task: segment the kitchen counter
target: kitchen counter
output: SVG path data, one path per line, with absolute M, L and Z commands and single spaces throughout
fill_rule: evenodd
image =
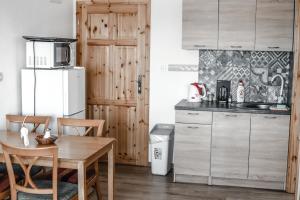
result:
M 189 102 L 185 99 L 184 99 L 179 102 L 179 103 L 175 105 L 175 110 L 183 110 L 202 111 L 222 112 L 247 113 L 264 114 L 289 115 L 290 115 L 291 111 L 279 111 L 269 110 L 265 110 L 250 108 L 246 108 L 242 107 L 242 108 L 235 106 L 235 104 L 223 104 L 221 103 L 204 101 L 200 103 L 193 103 Z

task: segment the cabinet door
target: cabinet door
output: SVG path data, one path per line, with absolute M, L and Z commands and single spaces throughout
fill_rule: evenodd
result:
M 292 51 L 293 41 L 293 30 L 294 8 L 294 0 L 257 0 L 257 5 L 256 28 L 256 39 L 255 50 L 264 51 Z
M 228 113 L 213 113 L 212 141 L 212 155 L 211 172 L 211 176 L 215 177 L 232 178 L 247 178 L 248 174 L 248 166 L 249 146 L 250 124 L 250 114 Z
M 182 43 L 183 49 L 217 49 L 218 43 L 218 0 L 183 0 L 183 25 L 182 29 L 183 39 Z
M 269 181 L 280 181 L 285 182 L 286 178 L 287 164 L 288 150 L 289 130 L 290 116 L 266 115 L 251 115 L 251 130 L 250 145 L 249 168 L 249 178 L 251 179 Z
M 211 135 L 211 125 L 187 124 L 182 124 L 176 123 L 175 128 L 175 136 L 174 159 L 174 164 L 175 174 L 205 176 L 209 176 L 210 172 L 210 157 Z
M 219 49 L 228 50 L 254 50 L 255 38 L 255 24 L 256 4 L 256 0 L 220 0 L 219 3 Z

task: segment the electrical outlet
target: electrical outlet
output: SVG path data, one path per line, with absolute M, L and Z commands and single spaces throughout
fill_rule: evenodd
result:
M 0 82 L 3 81 L 3 74 L 4 73 L 0 72 Z

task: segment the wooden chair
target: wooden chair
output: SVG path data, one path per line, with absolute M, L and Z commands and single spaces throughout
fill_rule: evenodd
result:
M 97 128 L 96 135 L 98 137 L 102 137 L 103 135 L 103 128 L 105 121 L 103 120 L 87 120 L 79 119 L 63 118 L 59 118 L 57 119 L 58 127 L 58 135 L 63 135 L 63 127 L 67 126 L 74 127 L 85 127 L 86 129 L 85 134 L 84 132 L 83 136 L 88 136 L 92 132 L 93 128 Z M 90 188 L 95 185 L 98 198 L 100 200 L 102 199 L 102 195 L 100 189 L 100 183 L 98 178 L 99 176 L 99 166 L 98 161 L 93 164 L 93 170 L 92 168 L 87 170 L 87 178 L 86 182 L 87 188 Z M 67 181 L 73 183 L 77 183 L 78 181 L 77 171 L 73 169 L 73 173 L 67 173 L 67 171 L 64 172 L 67 178 L 64 179 L 63 175 L 61 176 L 64 181 Z
M 58 150 L 56 146 L 41 148 L 18 148 L 10 146 L 6 144 L 2 143 L 2 147 L 5 160 L 8 171 L 10 185 L 11 195 L 11 200 L 22 199 L 40 200 L 43 199 L 55 199 L 53 200 L 62 199 L 66 200 L 69 199 L 76 199 L 78 198 L 77 194 L 78 190 L 77 185 L 73 184 L 60 182 L 58 184 L 57 177 L 58 155 Z M 52 159 L 53 170 L 52 171 L 52 181 L 42 180 L 34 181 L 31 177 L 30 171 L 35 162 L 40 158 L 38 157 L 48 157 Z M 25 174 L 25 179 L 23 185 L 17 183 L 13 169 L 12 163 L 12 159 L 16 160 L 22 168 Z
M 11 123 L 16 123 L 20 124 L 24 122 L 25 123 L 27 123 L 34 124 L 34 128 L 30 132 L 35 132 L 37 128 L 41 125 L 44 125 L 44 131 L 48 128 L 50 120 L 50 117 L 46 116 L 28 116 L 10 115 L 6 115 L 6 122 L 7 130 L 11 129 L 10 128 Z M 7 173 L 7 169 L 4 163 L 0 163 L 0 178 L 1 176 L 0 185 L 0 199 L 4 199 L 8 197 L 9 197 L 10 193 L 9 186 L 9 179 Z M 21 181 L 23 178 L 23 173 L 22 168 L 18 165 L 14 164 L 13 167 L 15 173 L 16 181 Z M 32 169 L 31 173 L 32 175 L 36 175 L 37 174 L 43 170 L 45 173 L 45 169 L 41 167 L 34 166 Z
M 95 127 L 97 130 L 96 136 L 98 137 L 102 137 L 103 136 L 103 132 L 104 120 L 85 120 L 81 119 L 63 118 L 59 118 L 57 119 L 58 135 L 63 135 L 63 127 L 68 126 L 76 128 L 80 127 L 84 127 L 87 128 L 87 129 L 83 135 L 84 136 L 88 136 Z M 79 136 L 79 133 L 78 134 Z
M 15 123 L 22 124 L 23 122 L 27 124 L 33 124 L 34 126 L 35 127 L 31 130 L 31 134 L 32 133 L 36 132 L 37 128 L 41 125 L 44 125 L 44 132 L 45 132 L 49 125 L 49 124 L 51 117 L 47 116 L 29 116 L 11 115 L 6 115 L 6 126 L 8 131 L 11 123 Z

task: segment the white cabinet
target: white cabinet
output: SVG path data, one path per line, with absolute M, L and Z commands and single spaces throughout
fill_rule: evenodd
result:
M 219 3 L 219 49 L 226 50 L 254 50 L 255 38 L 255 24 L 256 4 L 256 0 L 220 0 Z
M 210 155 L 211 133 L 211 125 L 189 124 L 182 124 L 176 123 L 175 128 L 175 133 L 176 133 L 175 137 L 174 160 L 174 170 L 175 174 L 189 175 L 204 176 L 208 177 L 210 174 Z
M 294 0 L 257 0 L 256 28 L 256 39 L 255 50 L 262 51 L 293 51 L 293 37 L 294 15 Z
M 211 172 L 211 176 L 216 177 L 226 178 L 230 178 L 247 179 L 248 173 L 248 166 L 249 146 L 250 124 L 250 114 L 238 113 L 223 113 L 213 113 L 212 140 L 212 149 Z
M 249 179 L 267 181 L 276 181 L 285 182 L 286 180 L 287 163 L 288 151 L 289 129 L 290 120 L 290 116 L 284 115 L 283 116 L 277 115 L 261 115 L 257 114 L 251 116 L 251 130 L 250 145 L 249 168 Z
M 218 0 L 183 0 L 183 13 L 182 36 L 182 45 L 183 49 L 217 49 L 218 45 Z

